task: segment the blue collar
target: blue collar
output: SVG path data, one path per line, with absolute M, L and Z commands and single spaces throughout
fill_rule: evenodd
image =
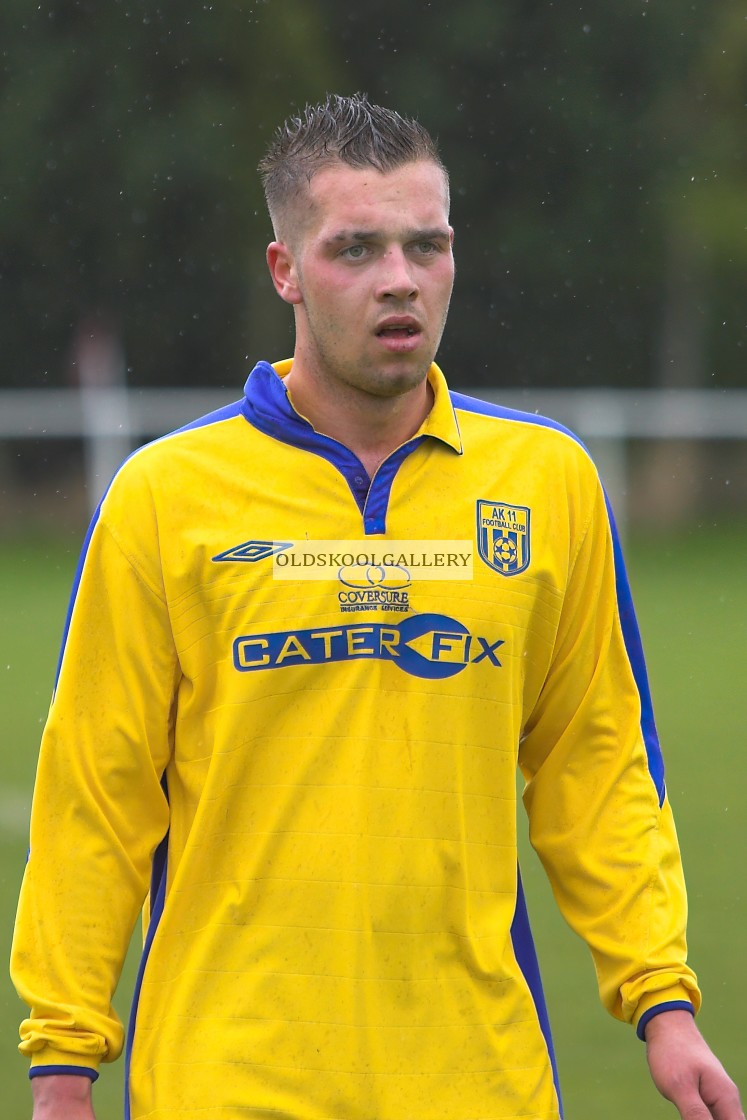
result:
M 454 412 L 443 375 L 436 365 L 432 365 L 429 377 L 435 396 L 433 407 L 418 433 L 394 451 L 381 465 L 371 481 L 358 457 L 342 443 L 316 431 L 311 424 L 293 408 L 282 378 L 290 368 L 291 362 L 278 363 L 278 369 L 263 361 L 257 364 L 246 381 L 242 411 L 252 425 L 270 437 L 325 458 L 343 475 L 363 516 L 366 535 L 386 533 L 386 512 L 392 484 L 400 465 L 425 439 L 437 439 L 461 455 L 462 446 Z

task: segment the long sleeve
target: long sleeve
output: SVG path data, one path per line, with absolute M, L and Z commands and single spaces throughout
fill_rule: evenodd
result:
M 122 516 L 122 485 L 115 485 L 89 535 L 74 592 L 56 689 L 42 743 L 32 811 L 30 854 L 22 886 L 10 970 L 19 993 L 32 1010 L 21 1028 L 21 1049 L 37 1065 L 95 1069 L 101 1060 L 114 1060 L 122 1049 L 123 1030 L 111 1004 L 129 940 L 147 891 L 152 853 L 168 828 L 168 805 L 159 781 L 171 752 L 171 719 L 178 667 L 156 559 L 149 570 L 130 539 L 132 532 L 147 536 L 151 521 L 147 508 L 136 507 L 137 531 Z
M 613 1015 L 636 1024 L 647 1011 L 665 1004 L 690 1003 L 696 1011 L 700 1002 L 696 979 L 686 964 L 686 897 L 677 838 L 665 787 L 638 632 L 621 555 L 600 486 L 576 555 L 571 557 L 570 574 L 551 664 L 542 692 L 526 726 L 519 759 L 527 783 L 524 798 L 530 821 L 530 838 L 543 863 L 564 918 L 592 949 L 602 1001 Z

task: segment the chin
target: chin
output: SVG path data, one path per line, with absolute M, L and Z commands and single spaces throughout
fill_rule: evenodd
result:
M 400 396 L 415 389 L 425 381 L 431 362 L 425 364 L 419 362 L 417 366 L 405 367 L 401 365 L 375 371 L 371 371 L 367 377 L 361 379 L 360 387 L 365 389 L 373 395 L 383 397 L 393 397 Z

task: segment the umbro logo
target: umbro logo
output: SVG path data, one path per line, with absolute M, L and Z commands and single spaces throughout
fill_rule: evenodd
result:
M 250 540 L 220 553 L 212 558 L 212 562 L 231 562 L 254 563 L 272 556 L 292 547 L 293 542 L 284 542 L 257 540 Z

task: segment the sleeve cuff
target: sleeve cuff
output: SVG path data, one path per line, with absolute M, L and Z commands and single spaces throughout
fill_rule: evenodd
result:
M 87 1067 L 75 1065 L 53 1065 L 40 1065 L 32 1066 L 29 1071 L 29 1078 L 34 1079 L 41 1076 L 64 1075 L 82 1076 L 87 1077 L 92 1083 L 98 1079 L 99 1075 L 98 1070 Z
M 60 1048 L 46 1044 L 31 1052 L 29 1077 L 33 1078 L 40 1076 L 58 1074 L 87 1076 L 92 1082 L 97 1079 L 102 1055 L 95 1053 L 78 1053 L 72 1049 Z M 24 1043 L 19 1049 L 24 1052 Z
M 687 1011 L 694 1016 L 695 1014 L 695 1009 L 692 1003 L 684 1000 L 675 1000 L 654 1005 L 643 1013 L 638 1021 L 636 1028 L 636 1032 L 637 1036 L 641 1041 L 645 1041 L 645 1028 L 650 1021 L 660 1013 L 676 1010 L 682 1010 Z

